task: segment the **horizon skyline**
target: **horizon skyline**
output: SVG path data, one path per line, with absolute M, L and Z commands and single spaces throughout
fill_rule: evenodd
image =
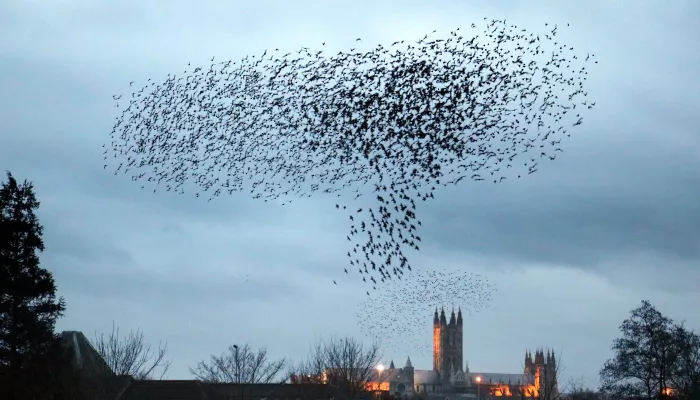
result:
M 0 152 L 1 168 L 34 183 L 46 250 L 40 255 L 41 265 L 52 273 L 67 308 L 55 331 L 79 330 L 92 340 L 95 333 L 110 333 L 113 323 L 123 332 L 140 330 L 149 344 L 168 343 L 168 358 L 173 361 L 167 379 L 190 379 L 190 369 L 236 344 L 268 349 L 268 357 L 302 361 L 317 338 L 348 335 L 369 344 L 374 337 L 385 342 L 384 362 L 410 357 L 414 365 L 432 365 L 432 314 L 436 302 L 462 297 L 464 361 L 477 370 L 516 373 L 521 369 L 523 350 L 543 346 L 561 352 L 562 380 L 579 379 L 594 388 L 622 323 L 644 298 L 664 315 L 700 331 L 700 201 L 700 142 L 697 130 L 700 123 L 697 74 L 700 1 L 680 0 L 667 4 L 644 0 L 630 5 L 599 0 L 570 3 L 545 1 L 507 2 L 437 0 L 429 3 L 413 0 L 319 2 L 186 0 L 58 1 L 0 3 Z M 350 222 L 333 195 L 263 202 L 244 191 L 206 201 L 191 182 L 182 195 L 142 184 L 104 167 L 103 151 L 119 112 L 112 95 L 128 94 L 149 79 L 159 84 L 193 66 L 263 54 L 266 49 L 292 52 L 303 46 L 329 54 L 399 41 L 414 42 L 436 30 L 441 37 L 460 27 L 463 33 L 485 18 L 500 19 L 530 32 L 543 34 L 558 24 L 557 41 L 570 45 L 581 58 L 594 52 L 598 64 L 588 70 L 586 92 L 597 104 L 563 142 L 555 160 L 542 159 L 536 173 L 500 183 L 463 181 L 458 186 L 438 186 L 434 198 L 416 202 L 421 240 L 420 250 L 406 250 L 412 269 L 400 280 L 379 283 L 375 292 L 348 263 Z M 374 198 L 355 198 L 350 189 L 340 199 L 350 207 L 368 209 Z

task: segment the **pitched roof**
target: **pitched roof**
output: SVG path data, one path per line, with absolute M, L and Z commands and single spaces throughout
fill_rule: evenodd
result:
M 387 382 L 399 379 L 402 377 L 402 369 L 386 369 L 381 371 L 376 370 L 372 370 L 368 380 L 374 382 Z
M 477 377 L 481 377 L 481 384 L 527 384 L 532 381 L 524 374 L 502 373 L 487 373 L 471 372 L 465 375 L 466 379 L 471 381 L 475 383 Z
M 115 375 L 109 366 L 102 357 L 92 345 L 82 332 L 78 331 L 63 331 L 60 335 L 63 344 L 68 350 L 72 361 L 75 367 L 83 371 L 102 373 L 112 376 Z
M 414 370 L 414 384 L 430 384 L 437 383 L 440 381 L 438 372 L 433 370 Z

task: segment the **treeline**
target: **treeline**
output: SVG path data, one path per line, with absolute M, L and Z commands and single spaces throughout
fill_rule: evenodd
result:
M 39 255 L 44 249 L 42 238 L 43 229 L 35 213 L 40 204 L 29 181 L 19 182 L 8 172 L 7 178 L 0 187 L 0 399 L 18 400 L 22 399 L 94 398 L 97 391 L 105 395 L 108 391 L 96 375 L 76 367 L 74 356 L 55 329 L 56 320 L 62 316 L 66 307 L 64 299 L 56 296 L 56 286 L 51 272 L 40 266 Z M 700 337 L 695 331 L 663 315 L 648 301 L 643 301 L 620 326 L 620 337 L 612 342 L 613 357 L 606 361 L 600 372 L 601 387 L 594 391 L 571 383 L 566 392 L 551 391 L 551 398 L 569 398 L 573 400 L 602 399 L 700 399 Z M 374 378 L 375 369 L 381 358 L 379 344 L 366 345 L 352 338 L 331 337 L 313 344 L 307 360 L 293 365 L 283 358 L 270 360 L 264 348 L 255 350 L 246 344 L 232 345 L 222 355 L 214 355 L 189 369 L 195 379 L 208 383 L 298 383 L 331 385 L 347 398 L 356 398 Z M 96 335 L 89 346 L 99 354 L 110 377 L 128 376 L 137 379 L 164 379 L 170 365 L 167 355 L 167 344 L 152 350 L 139 330 L 121 338 L 117 327 L 113 326 L 111 335 Z

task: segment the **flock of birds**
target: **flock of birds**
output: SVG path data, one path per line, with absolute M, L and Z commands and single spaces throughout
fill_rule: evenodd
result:
M 496 288 L 483 276 L 458 270 L 417 270 L 403 279 L 384 286 L 370 297 L 366 298 L 360 305 L 357 315 L 359 326 L 367 336 L 381 343 L 383 348 L 389 349 L 397 354 L 424 355 L 432 354 L 432 336 L 433 320 L 435 309 L 441 310 L 444 306 L 448 321 L 452 310 L 456 312 L 461 309 L 464 317 L 478 312 L 488 307 Z M 470 324 L 467 318 L 464 322 L 465 329 Z
M 556 41 L 557 27 L 544 34 L 533 34 L 500 20 L 485 20 L 484 34 L 462 34 L 459 29 L 442 38 L 427 35 L 415 43 L 398 42 L 364 51 L 355 48 L 333 54 L 304 47 L 286 55 L 275 49 L 237 61 L 224 61 L 167 76 L 161 83 L 150 80 L 127 97 L 115 96 L 118 105 L 126 102 L 111 131 L 111 144 L 105 144 L 105 169 L 113 161 L 115 173 L 130 174 L 132 180 L 182 194 L 190 183 L 196 185 L 195 195 L 212 197 L 244 191 L 266 201 L 281 198 L 306 197 L 319 193 L 350 196 L 334 206 L 348 214 L 349 273 L 359 272 L 360 278 L 376 289 L 378 283 L 404 276 L 411 267 L 404 253 L 408 249 L 419 250 L 417 203 L 432 198 L 438 185 L 455 185 L 464 180 L 500 182 L 536 172 L 542 160 L 553 160 L 571 126 L 581 125 L 583 113 L 596 105 L 585 98 L 586 62 L 594 62 L 594 55 L 574 56 L 572 47 Z M 375 205 L 361 208 L 349 202 L 363 195 L 370 195 Z

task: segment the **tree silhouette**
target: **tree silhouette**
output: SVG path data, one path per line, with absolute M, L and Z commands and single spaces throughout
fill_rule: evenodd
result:
M 292 383 L 301 384 L 328 384 L 336 387 L 341 395 L 348 399 L 355 399 L 359 394 L 368 391 L 368 384 L 375 381 L 376 376 L 376 369 L 381 357 L 380 349 L 377 343 L 367 346 L 350 337 L 339 338 L 332 337 L 326 340 L 320 340 L 314 344 L 306 360 L 302 362 L 292 369 Z
M 201 361 L 196 367 L 189 370 L 196 378 L 209 383 L 225 383 L 248 384 L 274 383 L 278 381 L 286 363 L 284 358 L 273 361 L 268 360 L 266 348 L 262 348 L 254 351 L 248 344 L 242 346 L 234 345 L 229 347 L 228 352 L 218 356 L 212 355 L 209 362 Z
M 135 332 L 131 331 L 128 336 L 120 337 L 118 328 L 113 324 L 112 332 L 106 337 L 103 333 L 99 336 L 95 335 L 94 347 L 110 368 L 117 375 L 129 375 L 139 379 L 154 379 L 159 371 L 158 379 L 163 379 L 171 364 L 165 357 L 167 350 L 167 344 L 159 346 L 156 352 L 152 351 L 150 345 L 145 343 L 143 333 L 138 330 Z
M 30 378 L 37 375 L 33 369 L 39 360 L 45 360 L 57 347 L 58 339 L 54 332 L 55 322 L 65 309 L 65 304 L 62 298 L 56 298 L 56 288 L 52 274 L 45 269 L 41 268 L 38 253 L 44 250 L 42 235 L 42 228 L 35 213 L 40 204 L 35 195 L 33 185 L 26 181 L 20 185 L 8 171 L 7 180 L 0 187 L 0 367 L 5 378 L 0 391 L 7 391 L 0 397 L 10 399 L 25 398 L 37 384 Z
M 669 318 L 663 315 L 648 301 L 643 301 L 641 306 L 631 311 L 630 317 L 623 322 L 620 328 L 623 337 L 614 340 L 613 345 L 614 356 L 606 362 L 600 373 L 603 392 L 615 398 L 623 398 L 631 396 L 646 399 L 653 399 L 674 397 L 691 399 L 700 394 L 698 390 L 700 379 L 700 340 L 694 332 L 688 330 L 681 324 L 676 324 Z

